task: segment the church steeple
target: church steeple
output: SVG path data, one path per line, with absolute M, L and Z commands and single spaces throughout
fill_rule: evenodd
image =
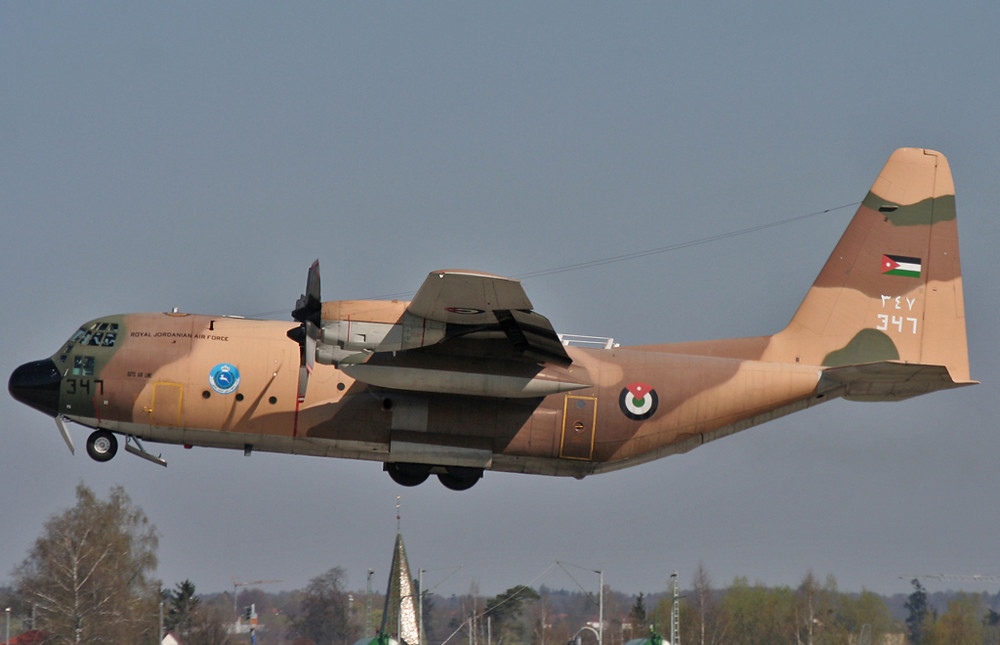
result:
M 402 645 L 420 645 L 420 640 L 416 593 L 407 559 L 402 536 L 399 510 L 400 502 L 397 496 L 397 532 L 389 578 L 382 624 L 380 630 L 381 635 L 396 634 L 396 640 Z

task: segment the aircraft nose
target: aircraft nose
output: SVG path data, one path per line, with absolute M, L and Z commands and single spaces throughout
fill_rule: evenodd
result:
M 24 364 L 15 369 L 9 380 L 8 388 L 11 395 L 17 400 L 52 417 L 57 416 L 58 401 L 61 376 L 54 362 L 50 359 L 44 359 Z

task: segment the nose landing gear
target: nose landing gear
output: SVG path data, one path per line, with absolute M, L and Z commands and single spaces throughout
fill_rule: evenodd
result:
M 86 445 L 86 449 L 89 456 L 96 461 L 101 462 L 106 462 L 112 459 L 116 455 L 118 448 L 118 442 L 113 433 L 106 430 L 98 430 L 89 435 Z

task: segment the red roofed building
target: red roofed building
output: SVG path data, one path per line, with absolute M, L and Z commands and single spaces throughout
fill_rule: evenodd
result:
M 10 639 L 10 640 L 0 645 L 40 645 L 46 642 L 49 638 L 49 634 L 45 632 L 37 630 L 30 630 Z

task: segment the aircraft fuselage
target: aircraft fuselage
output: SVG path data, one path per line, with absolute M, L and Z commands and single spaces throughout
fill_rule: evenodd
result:
M 357 382 L 337 367 L 316 364 L 303 402 L 296 402 L 300 347 L 286 335 L 295 323 L 172 313 L 114 315 L 88 323 L 51 358 L 59 375 L 58 398 L 48 412 L 88 426 L 157 442 L 350 458 L 580 477 L 687 450 L 706 441 L 703 435 L 732 427 L 733 431 L 805 406 L 816 398 L 821 369 L 814 367 L 647 351 L 566 347 L 573 361 L 567 376 L 593 385 L 545 396 L 487 397 L 391 390 Z M 461 375 L 471 362 L 463 360 L 435 371 Z

